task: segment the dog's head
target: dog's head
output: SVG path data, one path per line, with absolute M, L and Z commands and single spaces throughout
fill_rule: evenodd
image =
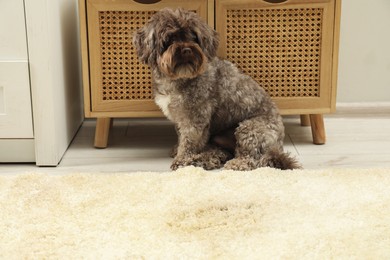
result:
M 158 69 L 163 75 L 172 79 L 189 78 L 194 78 L 204 72 L 207 62 L 215 57 L 219 42 L 217 33 L 204 22 L 200 18 L 197 14 L 180 8 L 175 10 L 165 8 L 156 13 L 145 26 L 136 31 L 133 38 L 133 42 L 140 60 L 150 66 L 154 69 Z

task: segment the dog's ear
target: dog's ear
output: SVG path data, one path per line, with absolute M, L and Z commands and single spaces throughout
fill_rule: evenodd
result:
M 139 28 L 133 35 L 133 44 L 136 50 L 136 52 L 141 62 L 146 63 L 144 64 L 152 65 L 155 61 L 155 53 L 154 38 L 155 38 L 153 29 L 150 29 L 150 26 L 146 25 L 146 26 Z
M 203 21 L 199 22 L 201 23 L 196 23 L 195 27 L 194 28 L 194 33 L 196 34 L 199 45 L 209 60 L 216 56 L 216 53 L 218 48 L 219 42 L 219 38 L 217 32 L 214 30 Z
M 215 57 L 217 55 L 217 51 L 219 43 L 219 40 L 218 33 L 209 27 L 207 26 L 206 34 L 205 32 L 204 32 L 199 35 L 198 36 L 200 46 L 203 50 L 207 57 L 207 58 L 211 59 Z

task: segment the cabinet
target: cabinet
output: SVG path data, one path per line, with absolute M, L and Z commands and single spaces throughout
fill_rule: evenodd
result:
M 85 109 L 87 117 L 97 117 L 95 147 L 106 147 L 111 119 L 117 117 L 154 117 L 162 115 L 153 102 L 151 90 L 151 78 L 147 67 L 139 63 L 131 44 L 132 32 L 145 23 L 154 12 L 164 7 L 181 7 L 195 11 L 220 33 L 220 42 L 219 55 L 232 61 L 246 73 L 250 75 L 262 85 L 276 102 L 282 114 L 301 114 L 302 124 L 311 124 L 314 143 L 321 144 L 325 142 L 325 132 L 322 114 L 335 111 L 339 25 L 341 1 L 337 0 L 210 0 L 187 1 L 151 0 L 119 0 L 114 2 L 102 0 L 80 0 L 81 38 L 82 38 Z
M 58 0 L 54 1 L 40 0 L 2 0 L 0 4 L 0 162 L 33 162 L 41 166 L 54 166 L 58 164 L 78 129 L 84 118 L 82 113 L 81 72 L 79 62 L 78 17 L 77 13 L 78 0 Z
M 23 0 L 10 0 L 1 2 L 0 7 L 0 162 L 30 162 L 35 161 L 34 140 L 33 130 L 31 97 L 27 51 L 26 33 L 24 11 Z

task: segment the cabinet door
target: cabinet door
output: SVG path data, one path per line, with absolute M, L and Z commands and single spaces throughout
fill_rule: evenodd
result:
M 159 1 L 137 0 L 119 0 L 115 1 L 99 0 L 88 0 L 86 8 L 87 12 L 89 58 L 90 70 L 90 88 L 91 112 L 116 112 L 159 111 L 153 100 L 151 81 L 151 74 L 149 68 L 139 62 L 132 44 L 132 36 L 133 32 L 147 22 L 156 11 L 165 7 L 171 7 L 173 8 L 182 7 L 196 12 L 205 19 L 207 18 L 207 0 L 163 0 Z M 148 2 L 152 4 L 142 4 Z
M 24 10 L 24 0 L 2 0 L 0 3 L 0 60 L 6 61 L 7 60 L 27 60 L 27 44 L 25 23 Z
M 276 102 L 283 114 L 325 113 L 331 112 L 334 106 L 335 88 L 332 83 L 333 50 L 335 7 L 335 0 L 220 0 L 216 0 L 216 28 L 220 34 L 221 40 L 219 55 L 237 64 L 240 69 L 251 76 L 263 86 Z
M 30 91 L 28 65 L 27 61 L 18 61 L 10 62 L 0 61 L 0 138 L 4 138 L 8 139 L 15 138 L 33 138 L 32 117 Z
M 26 34 L 24 11 L 24 0 L 6 0 L 0 2 L 0 139 L 33 138 L 33 129 L 29 75 Z

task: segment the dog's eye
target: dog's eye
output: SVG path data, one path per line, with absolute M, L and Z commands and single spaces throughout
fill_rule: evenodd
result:
M 170 40 L 165 41 L 162 46 L 161 51 L 164 52 L 168 49 L 171 44 L 172 46 L 173 41 L 172 43 L 172 40 L 168 39 Z
M 195 43 L 200 44 L 199 38 L 198 37 L 196 33 L 192 33 L 191 37 L 192 35 L 192 39 Z

